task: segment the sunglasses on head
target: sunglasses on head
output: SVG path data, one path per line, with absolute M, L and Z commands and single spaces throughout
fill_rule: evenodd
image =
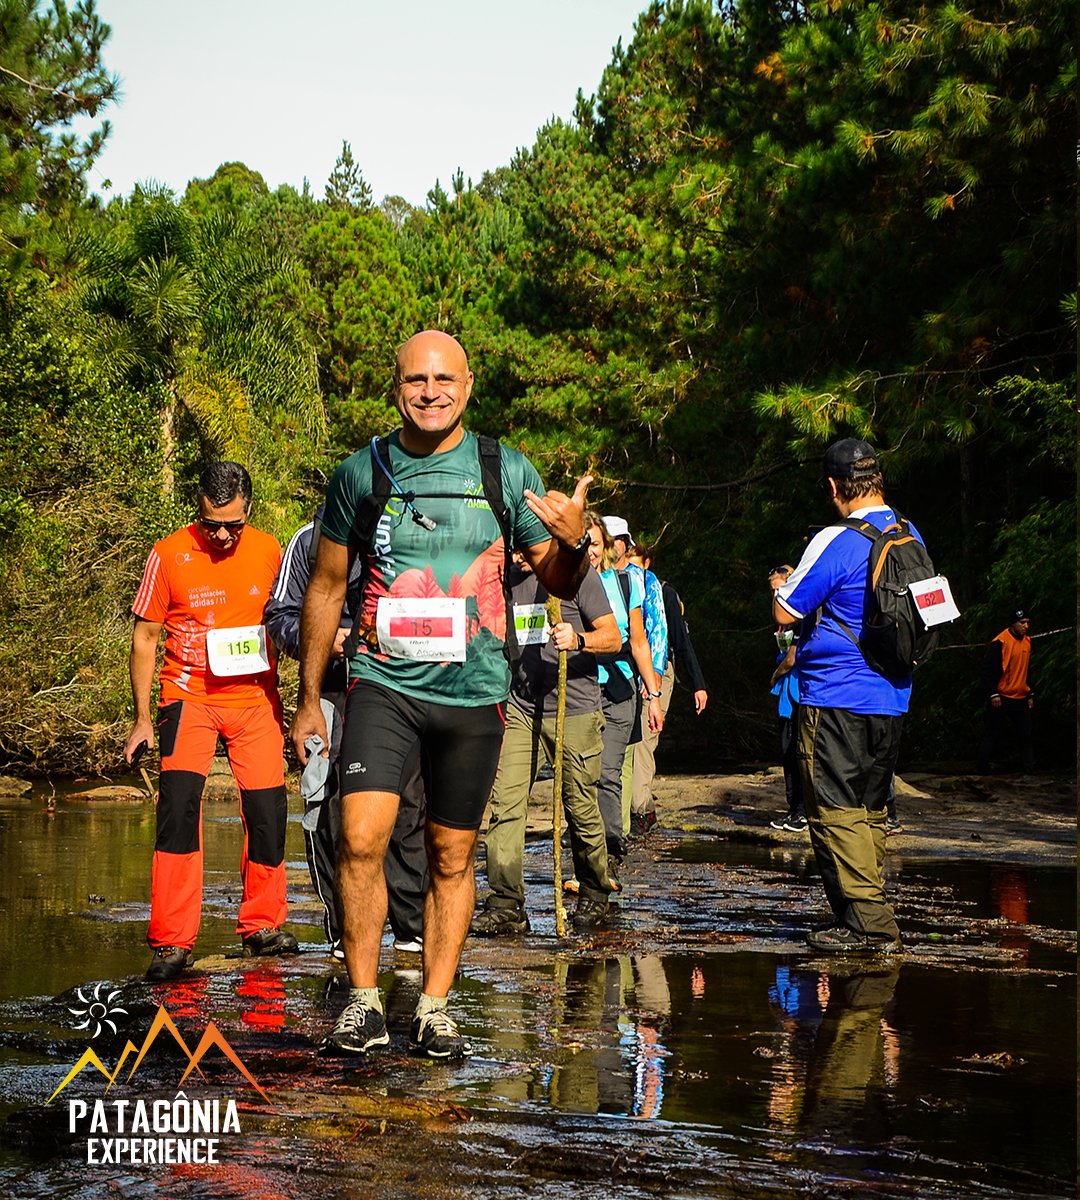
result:
M 230 532 L 235 532 L 241 530 L 246 524 L 246 518 L 237 520 L 227 520 L 223 521 L 210 519 L 199 516 L 197 519 L 202 528 L 209 533 L 215 533 L 220 530 L 224 529 Z

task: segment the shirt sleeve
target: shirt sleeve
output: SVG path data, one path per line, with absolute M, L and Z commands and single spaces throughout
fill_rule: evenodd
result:
M 366 446 L 362 451 L 358 451 L 338 465 L 329 481 L 321 535 L 340 545 L 358 545 L 353 528 L 362 502 L 371 492 L 370 463 L 370 451 Z
M 645 616 L 647 632 L 654 668 L 659 674 L 663 673 L 668 657 L 668 629 L 661 585 L 657 577 L 650 571 L 645 571 L 644 575 L 646 587 Z
M 164 623 L 169 610 L 170 592 L 166 569 L 156 544 L 148 558 L 136 597 L 131 610 L 136 616 L 157 624 Z
M 300 613 L 310 574 L 309 554 L 314 525 L 310 523 L 295 533 L 287 547 L 271 589 L 271 594 L 264 612 L 264 620 L 271 638 L 288 657 L 299 658 Z
M 627 574 L 630 581 L 630 609 L 642 609 L 644 605 L 644 594 L 640 581 L 634 573 L 628 572 Z
M 606 615 L 611 615 L 613 611 L 605 589 L 596 571 L 590 566 L 580 585 L 577 597 L 578 608 L 585 628 L 592 628 L 596 620 Z
M 847 531 L 843 526 L 830 526 L 816 534 L 809 543 L 794 571 L 776 593 L 776 601 L 791 615 L 801 620 L 821 606 L 843 581 L 849 569 L 838 552 L 837 538 Z
M 508 507 L 511 518 L 513 548 L 521 549 L 549 540 L 551 535 L 537 516 L 529 509 L 523 492 L 527 489 L 540 496 L 545 495 L 546 489 L 537 470 L 528 458 L 504 446 L 501 451 L 505 465 L 503 471 L 504 499 L 508 499 Z

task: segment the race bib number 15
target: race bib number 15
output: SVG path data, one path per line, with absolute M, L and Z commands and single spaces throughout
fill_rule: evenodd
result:
M 395 598 L 383 596 L 378 599 L 376 626 L 380 650 L 387 655 L 421 661 L 450 662 L 464 662 L 466 658 L 466 601 L 460 597 L 409 597 Z

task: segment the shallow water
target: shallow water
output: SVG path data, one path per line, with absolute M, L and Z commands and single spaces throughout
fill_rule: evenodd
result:
M 822 919 L 820 890 L 807 852 L 664 834 L 629 858 L 625 895 L 610 930 L 592 939 L 555 943 L 546 845 L 530 840 L 526 869 L 534 932 L 524 939 L 468 942 L 452 1004 L 475 1055 L 454 1067 L 417 1062 L 402 1051 L 419 984 L 416 962 L 386 949 L 382 978 L 393 1043 L 389 1054 L 360 1062 L 319 1058 L 313 1048 L 345 1001 L 344 981 L 320 950 L 317 925 L 291 921 L 307 952 L 295 960 L 245 962 L 234 956 L 240 826 L 232 805 L 206 805 L 207 880 L 199 968 L 172 988 L 142 983 L 153 816 L 150 806 L 59 802 L 47 813 L 37 797 L 0 803 L 0 1118 L 0 1192 L 21 1197 L 164 1194 L 170 1196 L 520 1195 L 522 1184 L 543 1186 L 545 1197 L 602 1188 L 614 1195 L 1072 1196 L 1075 1143 L 1075 873 L 1068 869 L 889 860 L 888 872 L 908 950 L 900 960 L 829 960 L 806 953 L 801 936 Z M 213 1020 L 271 1098 L 269 1107 L 250 1095 L 224 1165 L 190 1168 L 87 1166 L 85 1140 L 69 1134 L 62 1102 L 44 1103 L 89 1044 L 112 1065 L 128 1036 L 138 1046 L 160 1002 L 193 1039 Z M 175 1095 L 176 1060 L 155 1046 L 124 1094 Z M 115 1010 L 118 1032 L 75 1029 L 98 983 Z M 301 833 L 293 820 L 288 839 L 292 904 L 308 904 Z M 199 1085 L 238 1088 L 234 1070 L 222 1060 Z M 66 1095 L 100 1096 L 102 1078 L 84 1071 Z

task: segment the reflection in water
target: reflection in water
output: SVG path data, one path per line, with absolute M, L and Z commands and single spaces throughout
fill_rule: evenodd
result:
M 833 973 L 829 982 L 829 996 L 815 1039 L 807 1072 L 806 1093 L 801 1125 L 813 1133 L 827 1133 L 830 1140 L 841 1142 L 853 1138 L 870 1147 L 887 1138 L 888 1094 L 897 1085 L 899 1070 L 899 1038 L 883 1018 L 886 1006 L 892 1000 L 900 967 L 895 967 L 843 976 Z
M 237 997 L 251 1002 L 249 1006 L 241 1008 L 241 1020 L 250 1028 L 263 1030 L 280 1029 L 284 1027 L 286 990 L 278 964 L 261 963 L 245 970 L 236 990 Z
M 546 1074 L 544 1082 L 550 1104 L 564 1111 L 632 1116 L 647 1119 L 659 1117 L 663 1103 L 665 1060 L 669 1054 L 663 1042 L 671 1011 L 671 998 L 662 958 L 619 956 L 597 961 L 559 962 L 556 967 L 556 1003 L 561 1012 L 558 1033 L 575 1050 L 590 1041 L 600 1040 L 593 1053 L 578 1053 Z
M 801 971 L 778 964 L 775 983 L 769 988 L 769 998 L 780 1032 L 769 1095 L 768 1116 L 772 1123 L 782 1129 L 829 1133 L 831 1139 L 856 1137 L 868 1146 L 883 1138 L 880 1101 L 899 1083 L 900 1038 L 884 1013 L 894 994 L 900 968 L 895 966 L 852 973 Z
M 151 987 L 151 994 L 155 1005 L 163 1005 L 173 1019 L 191 1019 L 204 1026 L 212 1017 L 210 998 L 208 994 L 209 976 L 202 972 L 194 973 L 188 972 L 173 982 L 156 984 Z
M 146 945 L 150 873 L 155 827 L 154 807 L 144 804 L 79 803 L 63 798 L 48 809 L 37 798 L 0 799 L 0 947 L 34 946 L 36 954 L 7 955 L 0 977 L 0 1000 L 25 995 L 52 996 L 93 979 L 117 981 L 142 974 L 150 957 Z M 195 956 L 235 949 L 235 875 L 242 839 L 240 820 L 213 803 L 204 809 L 204 823 L 213 829 L 205 836 L 205 910 Z M 287 835 L 287 859 L 303 859 L 302 832 L 296 822 L 290 822 Z
M 718 1130 L 725 1144 L 776 1167 L 831 1175 L 839 1162 L 873 1191 L 883 1171 L 911 1196 L 1075 1195 L 1075 963 L 1070 941 L 1075 920 L 1074 871 L 993 867 L 988 863 L 926 864 L 904 870 L 908 894 L 922 897 L 915 929 L 980 929 L 980 940 L 996 950 L 1002 935 L 1031 938 L 1031 957 L 1024 970 L 1000 969 L 1000 957 L 959 970 L 943 955 L 905 954 L 900 970 L 876 975 L 791 952 L 788 918 L 776 925 L 774 883 L 759 887 L 761 871 L 777 864 L 738 847 L 740 866 L 719 877 L 710 866 L 695 876 L 700 913 L 724 903 L 732 879 L 751 926 L 761 931 L 750 947 L 711 943 L 682 927 L 670 896 L 636 895 L 633 920 L 654 932 L 671 924 L 673 941 L 663 957 L 617 955 L 600 940 L 555 951 L 531 938 L 503 958 L 500 947 L 480 947 L 454 988 L 465 1026 L 488 1049 L 464 1064 L 433 1071 L 399 1053 L 353 1065 L 313 1061 L 301 1078 L 316 1108 L 323 1089 L 336 1110 L 339 1084 L 391 1095 L 429 1089 L 469 1107 L 613 1114 L 650 1123 L 566 1121 L 605 1136 L 613 1124 L 692 1155 Z M 346 1000 L 347 980 L 320 953 L 284 963 L 233 960 L 155 988 L 144 983 L 146 903 L 154 823 L 149 809 L 64 805 L 50 815 L 22 801 L 0 806 L 0 943 L 11 949 L 0 977 L 0 1011 L 11 1028 L 0 1032 L 0 1114 L 40 1103 L 85 1048 L 63 996 L 43 1004 L 40 999 L 97 980 L 125 981 L 133 1013 L 151 1014 L 158 1004 L 202 1031 L 212 1018 L 243 1055 L 255 1040 L 272 1077 L 274 1047 L 322 1035 Z M 212 813 L 217 877 L 208 872 L 211 903 L 198 952 L 236 949 L 232 899 L 240 830 Z M 382 971 L 393 1047 L 402 1050 L 421 983 L 416 971 Z M 51 1196 L 82 1189 L 84 1164 L 57 1166 L 46 1187 L 8 1189 L 23 1165 L 0 1141 L 0 1194 Z M 332 1166 L 288 1195 L 343 1195 L 356 1185 Z M 267 1159 L 293 1162 L 298 1140 L 284 1127 L 265 1134 Z M 157 1195 L 206 1195 L 200 1179 L 180 1188 L 174 1176 Z M 319 1132 L 303 1144 L 320 1170 L 329 1160 Z M 258 1194 L 259 1180 L 237 1177 L 228 1194 Z M 264 1146 L 252 1132 L 243 1150 L 251 1167 Z M 298 862 L 302 862 L 299 828 L 290 825 Z M 804 893 L 791 889 L 793 911 Z
M 1001 918 L 1011 926 L 1027 927 L 1029 921 L 1029 903 L 1027 873 L 1017 869 L 995 864 L 992 869 L 991 884 L 993 898 Z M 1030 947 L 1030 937 L 1021 929 L 1013 929 L 1001 937 L 1001 945 L 1005 948 L 1021 951 L 1026 961 Z
M 776 968 L 775 982 L 769 988 L 769 1003 L 776 1016 L 780 1034 L 773 1066 L 773 1078 L 770 1086 L 767 1111 L 770 1122 L 782 1128 L 793 1128 L 797 1125 L 802 1108 L 805 1089 L 805 1065 L 809 1058 L 815 1032 L 828 999 L 828 978 L 815 972 L 793 970 L 781 963 Z

